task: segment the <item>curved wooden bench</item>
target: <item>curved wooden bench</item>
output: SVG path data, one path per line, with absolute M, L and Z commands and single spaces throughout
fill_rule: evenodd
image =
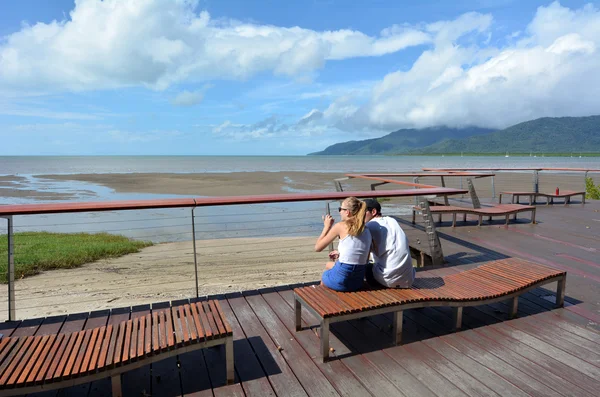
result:
M 456 227 L 456 214 L 463 214 L 463 221 L 466 221 L 467 214 L 477 215 L 479 218 L 478 225 L 481 226 L 483 217 L 486 216 L 490 220 L 495 216 L 505 216 L 505 225 L 509 225 L 510 215 L 514 215 L 513 219 L 517 220 L 517 213 L 531 211 L 531 223 L 535 223 L 536 207 L 517 204 L 500 204 L 493 206 L 489 206 L 478 208 L 470 208 L 447 205 L 436 205 L 430 206 L 430 210 L 431 214 L 438 214 L 438 222 L 442 222 L 442 214 L 452 214 L 452 227 Z M 416 220 L 416 212 L 421 211 L 421 207 L 415 206 L 413 209 L 412 223 L 414 224 Z
M 566 273 L 521 259 L 509 258 L 491 262 L 476 268 L 445 277 L 417 278 L 411 289 L 367 289 L 355 292 L 336 292 L 324 286 L 310 286 L 294 289 L 295 305 L 295 321 L 296 331 L 301 330 L 301 309 L 303 305 L 321 321 L 321 351 L 323 362 L 329 357 L 329 327 L 331 323 L 391 312 L 394 312 L 394 343 L 398 344 L 401 340 L 403 310 L 414 308 L 437 306 L 450 306 L 454 308 L 454 323 L 456 330 L 462 326 L 462 307 L 487 304 L 512 298 L 510 317 L 514 317 L 517 312 L 518 296 L 529 290 L 551 282 L 558 281 L 556 302 L 558 307 L 563 307 L 566 278 Z
M 121 396 L 121 374 L 157 361 L 202 348 L 225 344 L 226 352 L 227 382 L 232 383 L 234 378 L 232 330 L 222 311 L 218 301 L 210 300 L 155 311 L 144 316 L 124 321 L 114 327 L 110 325 L 77 332 L 46 335 L 3 338 L 0 342 L 0 396 L 8 396 L 67 387 L 111 376 L 113 396 Z
M 529 197 L 529 206 L 536 201 L 537 197 L 546 197 L 546 205 L 548 205 L 552 202 L 553 203 L 555 198 L 564 198 L 564 205 L 569 204 L 572 196 L 582 195 L 582 204 L 585 204 L 586 191 L 578 191 L 564 190 L 559 192 L 559 194 L 551 193 L 514 191 L 506 191 L 500 192 L 499 197 L 499 203 L 501 203 L 503 195 L 511 195 L 511 203 L 514 203 L 516 198 L 516 203 L 519 204 L 519 197 L 524 196 Z

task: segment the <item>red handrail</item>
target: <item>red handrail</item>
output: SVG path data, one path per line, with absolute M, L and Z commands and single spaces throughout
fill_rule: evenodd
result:
M 431 172 L 426 172 L 424 173 L 371 173 L 361 174 L 359 176 L 374 177 L 442 177 L 465 176 L 488 177 L 495 176 L 495 173 L 483 173 L 461 172 L 441 172 L 437 173 Z M 358 174 L 345 174 L 345 176 L 350 177 L 357 177 Z
M 516 170 L 523 171 L 562 171 L 585 172 L 600 172 L 600 169 L 573 168 L 564 168 L 532 167 L 527 168 L 422 168 L 423 171 L 443 172 L 444 171 L 448 172 L 471 171 L 512 171 Z
M 402 197 L 436 195 L 444 195 L 467 194 L 468 190 L 436 187 L 434 188 L 379 191 L 360 191 L 290 194 L 238 196 L 228 196 L 156 200 L 118 201 L 94 202 L 59 203 L 49 204 L 28 204 L 0 205 L 0 216 L 64 213 L 87 212 L 95 212 L 121 210 L 131 210 L 169 208 L 180 208 L 200 206 L 209 206 L 287 202 L 295 202 L 333 200 L 343 199 L 352 196 L 359 198 L 384 197 Z

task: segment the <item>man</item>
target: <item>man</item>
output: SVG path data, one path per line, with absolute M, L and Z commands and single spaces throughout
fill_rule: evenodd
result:
M 390 217 L 381 215 L 381 207 L 378 201 L 374 199 L 366 199 L 367 209 L 365 217 L 366 226 L 371 233 L 374 243 L 372 249 L 374 264 L 370 264 L 366 271 L 367 281 L 371 284 L 375 285 L 378 283 L 384 286 L 392 288 L 410 288 L 415 278 L 415 271 L 412 265 L 408 239 L 396 220 Z

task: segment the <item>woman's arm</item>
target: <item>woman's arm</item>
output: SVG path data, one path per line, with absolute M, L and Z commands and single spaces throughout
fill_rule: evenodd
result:
M 339 236 L 340 228 L 342 224 L 340 223 L 334 225 L 333 222 L 334 222 L 333 218 L 328 214 L 324 219 L 324 226 L 322 231 L 316 242 L 315 247 L 315 252 L 320 252 L 332 242 L 335 238 Z

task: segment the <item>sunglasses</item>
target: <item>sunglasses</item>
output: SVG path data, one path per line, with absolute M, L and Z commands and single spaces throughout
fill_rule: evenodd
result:
M 338 212 L 341 212 L 343 210 L 350 211 L 347 209 L 342 207 L 338 207 Z

